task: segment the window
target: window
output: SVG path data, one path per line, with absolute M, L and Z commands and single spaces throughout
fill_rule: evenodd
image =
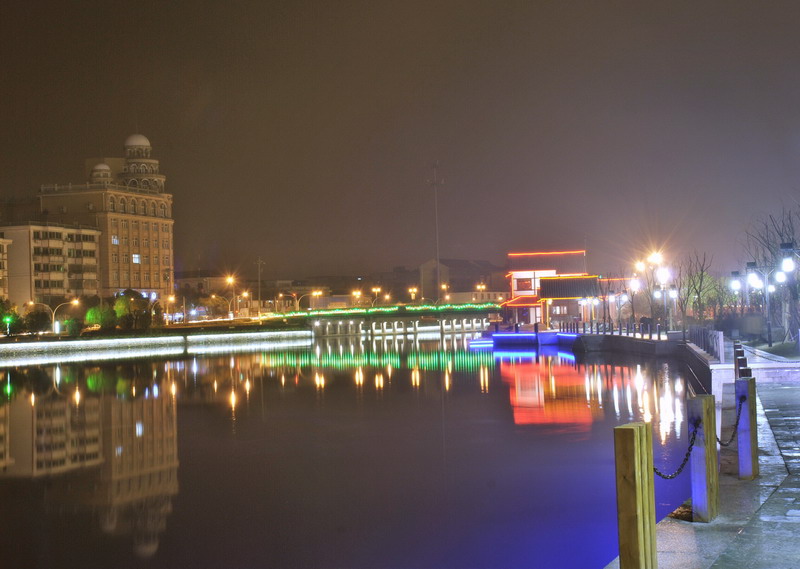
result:
M 116 211 L 116 201 L 114 197 L 113 196 L 109 198 L 109 211 L 114 212 Z
M 138 213 L 141 215 L 145 215 L 146 213 L 146 205 L 143 200 L 142 202 L 139 203 L 139 208 Z
M 130 258 L 128 254 L 124 254 L 123 253 L 122 258 L 123 263 L 128 263 L 130 262 Z
M 145 247 L 149 247 L 149 239 L 147 238 L 143 238 L 143 246 Z
M 563 315 L 568 314 L 568 311 L 566 306 L 560 305 L 556 305 L 551 307 L 551 313 L 554 315 Z
M 131 213 L 136 213 L 136 202 L 135 200 L 131 200 L 131 201 L 128 208 L 128 212 Z
M 129 280 L 129 272 L 127 271 L 123 271 L 122 276 L 122 278 L 124 282 L 128 282 Z
M 132 243 L 134 247 L 138 247 L 139 245 L 139 238 L 137 237 L 133 237 L 132 239 Z
M 114 263 L 118 263 L 118 255 L 117 253 L 113 253 L 112 256 L 112 262 Z
M 111 238 L 112 245 L 119 245 L 119 239 L 118 235 L 112 235 Z
M 139 224 L 138 220 L 134 220 L 132 223 L 132 228 L 136 230 L 138 230 L 139 226 Z
M 151 202 L 150 205 L 150 215 L 153 217 L 157 216 L 156 215 L 156 206 L 154 202 Z
M 113 271 L 113 273 L 112 277 L 114 282 L 117 283 L 119 282 L 119 271 Z
M 153 239 L 153 247 L 158 248 L 159 246 L 159 240 L 157 239 Z
M 158 223 L 154 222 L 152 224 L 152 230 L 157 232 L 158 230 Z
M 166 205 L 162 203 L 159 207 L 159 217 L 166 217 Z
M 132 255 L 132 262 L 135 264 L 140 264 L 141 260 L 140 255 L 135 253 L 133 254 Z
M 168 224 L 162 224 L 162 230 L 163 232 L 167 232 L 169 231 L 169 227 Z
M 118 219 L 116 218 L 112 218 L 111 223 L 112 227 L 118 227 Z
M 129 239 L 127 236 L 123 236 L 122 241 L 122 245 L 127 246 L 129 243 Z
M 150 280 L 150 273 L 145 272 L 144 274 L 143 272 L 143 281 L 145 284 L 149 284 Z
M 133 273 L 133 281 L 136 283 L 140 282 L 139 281 L 140 274 L 138 273 Z
M 149 263 L 149 255 L 144 255 L 143 258 L 143 264 L 148 265 Z
M 122 228 L 124 229 L 128 229 L 129 225 L 128 220 L 122 220 Z
M 167 239 L 163 239 L 162 242 L 162 248 L 167 249 L 169 249 L 169 242 Z
M 532 279 L 528 278 L 523 278 L 521 279 L 516 279 L 516 290 L 533 290 L 532 285 Z
M 164 255 L 166 256 L 163 257 L 163 261 L 165 265 L 169 265 L 169 256 Z

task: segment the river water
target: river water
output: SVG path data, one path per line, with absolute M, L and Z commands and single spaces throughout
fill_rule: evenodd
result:
M 446 343 L 330 343 L 293 351 L 264 350 L 203 356 L 1 369 L 0 567 L 59 569 L 64 567 L 237 568 L 602 568 L 617 555 L 613 441 L 613 426 L 643 419 L 653 424 L 656 467 L 665 472 L 675 470 L 687 448 L 687 428 L 684 409 L 687 379 L 678 363 L 667 360 L 577 359 L 570 352 L 504 353 L 467 349 L 463 338 Z M 669 482 L 656 478 L 656 501 L 659 520 L 689 496 L 688 472 Z

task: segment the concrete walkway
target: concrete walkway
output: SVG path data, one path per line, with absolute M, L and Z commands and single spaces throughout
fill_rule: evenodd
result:
M 787 569 L 800 567 L 800 370 L 796 362 L 748 349 L 746 355 L 757 379 L 758 403 L 758 420 L 761 476 L 755 481 L 739 481 L 736 475 L 736 445 L 722 449 L 720 480 L 720 516 L 709 524 L 686 522 L 670 518 L 661 521 L 657 527 L 658 569 L 704 569 L 708 568 Z M 723 440 L 728 437 L 735 418 L 733 385 L 725 384 L 723 391 Z M 760 382 L 757 368 L 777 365 L 784 369 L 780 375 Z M 616 559 L 606 569 L 612 569 L 620 567 Z

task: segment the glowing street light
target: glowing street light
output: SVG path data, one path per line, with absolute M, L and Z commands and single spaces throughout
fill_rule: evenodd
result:
M 295 303 L 295 311 L 300 311 L 300 300 L 308 296 L 317 297 L 321 296 L 324 292 L 320 290 L 316 290 L 309 293 L 307 293 L 298 297 L 294 293 L 293 295 Z
M 417 293 L 418 293 L 418 288 L 414 286 L 409 288 L 408 291 L 410 295 L 412 303 L 414 301 L 415 301 Z
M 57 323 L 56 314 L 59 308 L 63 306 L 71 305 L 76 306 L 80 304 L 80 302 L 77 298 L 70 301 L 62 303 L 58 305 L 52 310 L 53 326 L 53 332 L 54 334 L 58 333 L 58 328 Z

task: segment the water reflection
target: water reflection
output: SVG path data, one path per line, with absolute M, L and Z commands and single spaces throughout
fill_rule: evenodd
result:
M 30 549 L 0 548 L 0 566 L 58 567 L 71 566 L 123 566 L 124 552 L 150 557 L 150 567 L 344 566 L 349 567 L 457 567 L 602 566 L 616 555 L 614 507 L 612 427 L 635 419 L 652 421 L 659 444 L 655 463 L 665 471 L 683 455 L 685 381 L 673 362 L 580 360 L 567 353 L 498 353 L 464 350 L 464 339 L 449 339 L 446 348 L 438 343 L 385 338 L 363 342 L 330 341 L 301 350 L 196 355 L 181 359 L 80 366 L 75 364 L 11 369 L 0 372 L 3 389 L 0 399 L 0 499 L 8 505 L 0 536 L 24 532 Z M 686 484 L 662 488 L 656 485 L 661 516 L 686 498 Z M 44 530 L 35 523 L 12 526 L 29 510 L 54 521 Z M 181 405 L 181 499 L 178 503 L 177 405 Z M 58 532 L 72 537 L 74 542 L 52 537 Z M 91 529 L 76 522 L 91 519 Z
M 69 526 L 72 518 L 88 515 L 97 529 L 109 536 L 126 536 L 136 556 L 149 557 L 155 555 L 178 489 L 176 400 L 173 396 L 161 397 L 158 380 L 141 382 L 142 366 L 69 368 L 56 366 L 49 368 L 31 368 L 6 372 L 6 402 L 0 408 L 2 424 L 2 476 L 16 492 L 25 491 L 34 496 L 43 490 L 38 481 L 44 481 L 45 498 L 41 514 L 58 518 L 57 523 Z M 35 566 L 30 559 L 13 557 L 20 552 L 8 551 L 16 566 Z M 140 396 L 133 396 L 138 381 Z M 0 489 L 8 490 L 1 481 Z

